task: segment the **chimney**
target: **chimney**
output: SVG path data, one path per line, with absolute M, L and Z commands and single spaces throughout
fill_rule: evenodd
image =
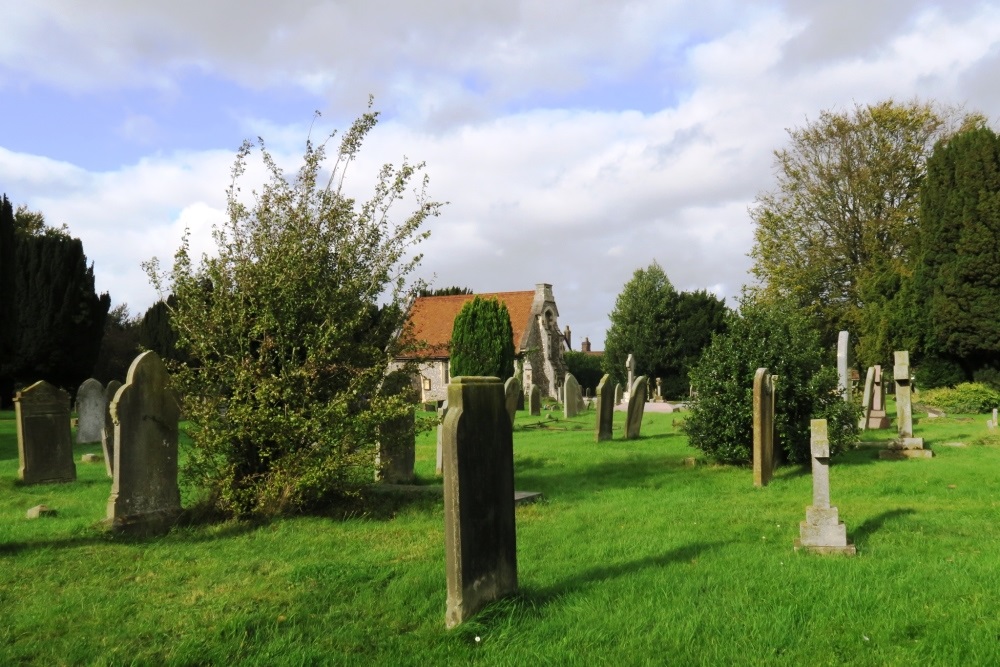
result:
M 589 340 L 589 337 L 585 337 L 581 345 L 581 351 L 585 353 L 591 353 L 591 344 Z

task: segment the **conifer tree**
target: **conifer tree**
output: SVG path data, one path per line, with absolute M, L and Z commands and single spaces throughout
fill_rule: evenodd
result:
M 477 296 L 465 304 L 454 320 L 451 340 L 450 363 L 452 376 L 493 376 L 505 379 L 513 376 L 514 370 L 513 366 L 514 356 L 513 334 L 508 308 L 497 299 L 483 299 Z

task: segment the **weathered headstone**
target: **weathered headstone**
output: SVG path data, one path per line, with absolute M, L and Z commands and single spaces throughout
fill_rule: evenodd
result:
M 110 407 L 113 399 L 118 390 L 123 384 L 117 380 L 112 380 L 104 390 L 105 394 L 104 423 L 102 430 L 102 446 L 106 469 L 108 476 L 113 478 L 114 474 L 113 468 L 114 464 L 115 436 L 114 422 L 111 416 Z
M 772 478 L 775 464 L 774 443 L 775 387 L 777 376 L 771 374 L 767 368 L 760 368 L 756 370 L 753 386 L 753 478 L 754 486 L 759 487 L 767 486 Z
M 541 416 L 541 391 L 539 386 L 533 384 L 530 386 L 529 399 L 529 414 L 532 416 Z
M 436 475 L 443 475 L 443 423 L 448 410 L 448 404 L 446 399 L 440 408 L 437 409 L 438 421 L 437 431 L 436 464 Z
M 18 478 L 27 484 L 58 482 L 71 482 L 77 479 L 76 468 L 73 456 L 70 420 L 70 398 L 68 393 L 44 381 L 40 381 L 19 392 L 14 399 L 17 427 L 19 462 Z
M 625 363 L 627 374 L 627 381 L 625 389 L 626 392 L 624 397 L 627 398 L 631 395 L 629 393 L 630 391 L 635 379 L 635 373 L 636 363 L 632 354 L 630 353 L 627 358 Z
M 874 368 L 873 388 L 871 402 L 871 408 L 868 419 L 867 428 L 872 429 L 883 429 L 889 427 L 890 421 L 887 415 L 885 407 L 885 385 L 882 373 L 882 369 L 880 365 L 876 365 Z
M 26 513 L 26 518 L 31 519 L 36 519 L 44 517 L 53 517 L 57 515 L 57 511 L 43 504 L 30 508 Z
M 655 393 L 653 398 L 654 402 L 663 402 L 664 400 L 662 392 L 662 378 L 655 378 Z
M 596 392 L 596 441 L 612 440 L 613 436 L 613 418 L 617 391 L 621 388 L 618 384 L 613 389 L 611 375 L 605 374 L 598 385 Z
M 447 592 L 446 627 L 452 628 L 467 620 L 487 603 L 517 590 L 517 576 L 512 429 L 505 405 L 503 386 L 498 378 L 470 377 L 455 377 L 448 386 L 449 409 L 444 422 L 444 488 Z
M 139 355 L 130 366 L 125 384 L 118 390 L 111 404 L 111 413 L 115 428 L 114 475 L 111 494 L 108 501 L 107 520 L 113 529 L 142 531 L 167 527 L 181 511 L 178 481 L 178 423 L 180 412 L 177 395 L 169 386 L 169 377 L 162 362 L 155 352 L 148 351 Z
M 390 484 L 403 484 L 412 482 L 414 478 L 415 450 L 415 409 L 411 406 L 404 414 L 383 423 L 379 430 L 379 448 L 377 460 L 377 472 L 378 480 Z
M 82 383 L 78 390 L 76 397 L 76 408 L 78 419 L 76 443 L 88 443 L 101 441 L 101 433 L 103 426 L 105 407 L 105 397 L 104 388 L 100 382 L 92 377 Z
M 640 437 L 641 424 L 643 419 L 646 400 L 647 388 L 647 376 L 638 376 L 630 387 L 627 415 L 625 439 L 635 439 Z
M 512 426 L 515 420 L 518 404 L 518 400 L 521 394 L 521 388 L 520 383 L 515 377 L 511 377 L 504 383 L 505 405 Z
M 811 442 L 813 489 L 813 504 L 806 507 L 806 520 L 800 523 L 800 538 L 795 541 L 794 548 L 827 554 L 835 553 L 854 556 L 856 552 L 855 546 L 847 542 L 845 523 L 840 522 L 838 509 L 830 505 L 829 461 L 830 455 L 827 420 L 811 420 Z
M 895 351 L 894 356 L 894 371 L 898 437 L 887 450 L 880 451 L 879 457 L 885 459 L 916 458 L 928 458 L 933 455 L 931 450 L 924 449 L 924 439 L 913 437 L 913 428 L 911 386 L 908 351 Z
M 859 421 L 859 427 L 862 431 L 866 429 L 872 413 L 872 396 L 874 389 L 875 366 L 868 368 L 862 396 L 862 415 Z
M 837 360 L 838 380 L 839 388 L 845 401 L 849 402 L 851 390 L 850 373 L 850 339 L 848 331 L 840 331 L 838 335 L 837 352 Z
M 988 429 L 993 430 L 997 428 L 998 413 L 998 409 L 994 408 L 992 411 L 992 419 L 987 422 Z
M 575 417 L 579 414 L 581 401 L 579 384 L 572 374 L 567 373 L 564 386 L 564 414 L 565 418 L 571 418 Z
M 623 399 L 623 389 L 620 383 L 616 383 L 614 389 L 614 405 L 620 405 Z

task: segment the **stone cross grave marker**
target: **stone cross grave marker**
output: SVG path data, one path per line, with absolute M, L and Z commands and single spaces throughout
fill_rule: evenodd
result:
M 564 417 L 568 419 L 578 416 L 581 401 L 580 394 L 580 387 L 575 377 L 571 374 L 567 372 L 564 385 Z
M 872 429 L 881 429 L 888 428 L 890 422 L 885 409 L 885 384 L 883 378 L 881 365 L 876 365 L 874 369 L 873 388 L 871 400 L 871 407 L 868 419 L 867 428 Z
M 655 378 L 655 387 L 656 385 L 654 400 L 656 402 L 663 402 L 664 399 L 662 391 L 662 378 Z
M 533 384 L 530 386 L 529 399 L 529 412 L 530 416 L 540 416 L 541 412 L 541 391 L 538 385 Z
M 611 386 L 613 382 L 610 375 L 604 374 L 596 390 L 596 442 L 613 439 L 613 419 L 617 390 Z M 616 389 L 621 389 L 619 384 Z
M 15 407 L 19 460 L 18 478 L 27 484 L 58 482 L 71 482 L 76 480 L 76 467 L 73 458 L 70 418 L 70 398 L 68 393 L 44 381 L 40 381 L 16 393 Z
M 115 426 L 114 476 L 107 511 L 107 521 L 114 530 L 144 532 L 168 527 L 181 511 L 178 481 L 178 424 L 180 413 L 178 397 L 169 386 L 169 378 L 165 366 L 155 352 L 148 351 L 139 355 L 130 366 L 125 384 L 118 390 L 111 404 L 111 413 Z
M 811 444 L 813 487 L 813 504 L 806 507 L 806 520 L 800 523 L 800 536 L 793 546 L 796 550 L 803 548 L 817 553 L 855 555 L 856 551 L 855 546 L 847 542 L 845 523 L 840 522 L 838 509 L 830 505 L 829 459 L 830 455 L 827 420 L 811 420 Z
M 862 431 L 866 429 L 872 413 L 872 396 L 874 389 L 875 366 L 868 368 L 865 381 L 862 398 L 862 415 L 859 421 L 859 427 Z
M 80 385 L 76 397 L 76 408 L 78 420 L 76 443 L 85 443 L 100 442 L 104 419 L 105 406 L 105 392 L 101 382 L 93 378 L 89 378 Z
M 112 380 L 108 384 L 104 391 L 105 398 L 104 411 L 104 420 L 101 437 L 102 446 L 107 474 L 113 479 L 114 473 L 115 429 L 110 410 L 111 404 L 118 390 L 123 384 L 117 380 Z
M 452 628 L 467 620 L 487 603 L 517 590 L 516 534 L 514 510 L 514 482 L 512 429 L 505 405 L 503 386 L 497 378 L 477 377 L 456 377 L 448 386 L 449 409 L 443 424 L 444 458 L 444 489 L 447 593 L 446 626 Z
M 775 465 L 774 444 L 775 388 L 777 376 L 771 374 L 767 368 L 757 368 L 753 385 L 753 481 L 755 487 L 763 487 L 768 485 L 772 478 Z
M 837 352 L 837 364 L 839 388 L 845 401 L 849 402 L 851 385 L 850 380 L 850 368 L 851 364 L 850 353 L 850 337 L 848 331 L 840 331 L 838 335 Z
M 886 450 L 882 450 L 879 454 L 880 458 L 889 460 L 907 458 L 929 458 L 933 456 L 931 450 L 925 449 L 923 439 L 913 437 L 913 427 L 910 373 L 908 351 L 895 351 L 894 356 L 894 373 L 896 398 L 898 439 Z
M 646 400 L 647 388 L 647 384 L 648 380 L 646 376 L 639 376 L 631 386 L 629 394 L 625 436 L 626 439 L 635 439 L 639 438 Z

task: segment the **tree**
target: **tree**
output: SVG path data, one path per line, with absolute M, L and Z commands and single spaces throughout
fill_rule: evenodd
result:
M 417 296 L 421 297 L 436 296 L 470 295 L 474 292 L 467 287 L 452 286 L 452 287 L 432 289 L 427 288 L 423 288 L 418 291 Z
M 0 408 L 5 407 L 12 398 L 14 389 L 13 370 L 16 351 L 17 312 L 15 287 L 16 279 L 15 254 L 15 222 L 13 209 L 5 193 L 0 201 Z
M 139 321 L 131 315 L 127 303 L 122 303 L 110 310 L 107 315 L 98 355 L 91 376 L 104 384 L 114 380 L 125 382 L 127 372 L 133 360 L 139 353 Z
M 508 310 L 504 303 L 496 299 L 484 299 L 477 296 L 466 302 L 454 320 L 450 346 L 450 367 L 452 376 L 494 376 L 504 380 L 514 375 L 514 354 L 513 333 Z
M 928 162 L 928 173 L 921 192 L 920 225 L 921 258 L 914 281 L 915 298 L 923 305 L 923 317 L 918 320 L 924 333 L 923 350 L 927 356 L 924 387 L 961 379 L 946 373 L 948 365 L 960 367 L 967 380 L 979 369 L 1000 367 L 1000 262 L 1000 136 L 986 127 L 963 132 L 938 145 Z
M 414 209 L 401 220 L 393 219 L 394 205 L 409 192 L 413 179 L 421 174 L 423 164 L 385 165 L 379 173 L 371 199 L 358 203 L 343 192 L 344 177 L 379 115 L 370 110 L 355 121 L 341 139 L 332 167 L 326 171 L 326 144 L 307 141 L 302 165 L 294 176 L 286 176 L 261 140 L 259 153 L 269 178 L 249 199 L 239 187 L 254 146 L 246 141 L 237 154 L 227 195 L 228 220 L 213 229 L 218 254 L 194 265 L 188 239 L 185 235 L 170 272 L 162 273 L 155 258 L 145 266 L 160 294 L 176 294 L 170 315 L 180 351 L 198 362 L 181 366 L 174 378 L 193 428 L 185 473 L 219 508 L 236 514 L 267 513 L 304 509 L 353 493 L 372 481 L 379 428 L 409 413 L 404 395 L 386 390 L 384 377 L 402 339 L 391 335 L 403 325 L 403 304 L 416 290 L 407 280 L 421 258 L 413 249 L 429 233 L 419 231 L 424 220 L 437 214 L 441 205 L 426 198 L 427 176 L 416 187 Z
M 604 374 L 601 364 L 601 356 L 580 351 L 569 350 L 564 352 L 563 356 L 568 372 L 572 374 L 583 388 L 588 388 L 596 394 L 596 389 Z
M 696 365 L 706 347 L 710 344 L 713 334 L 725 332 L 727 310 L 724 300 L 704 290 L 691 292 L 679 292 L 676 306 L 676 323 L 675 338 L 670 349 L 678 367 L 678 372 L 663 378 L 663 392 L 665 397 L 681 397 L 689 395 L 689 371 Z
M 753 422 L 752 413 L 753 382 L 756 369 L 764 367 L 777 376 L 775 427 L 776 442 L 789 462 L 803 463 L 810 459 L 810 419 L 825 418 L 829 421 L 831 452 L 835 454 L 856 443 L 859 409 L 845 401 L 837 389 L 838 380 L 834 365 L 824 364 L 824 351 L 817 328 L 803 313 L 787 304 L 755 301 L 745 295 L 738 312 L 730 314 L 726 333 L 715 336 L 690 375 L 696 392 L 684 427 L 690 443 L 720 462 L 744 464 L 752 461 Z
M 147 309 L 138 324 L 138 342 L 142 348 L 154 351 L 165 361 L 183 362 L 190 361 L 177 350 L 178 336 L 171 323 L 171 313 L 177 306 L 176 297 L 171 294 L 164 300 L 159 300 Z
M 856 331 L 862 342 L 857 354 L 862 365 L 883 363 L 898 343 L 883 331 L 877 337 L 870 329 L 886 319 L 882 312 L 900 308 L 893 301 L 896 295 L 885 290 L 899 289 L 912 273 L 916 242 L 920 187 L 926 172 L 926 161 L 936 141 L 954 133 L 956 127 L 968 128 L 984 125 L 985 119 L 979 114 L 961 115 L 957 109 L 915 101 L 903 104 L 890 100 L 872 105 L 858 105 L 848 112 L 823 111 L 815 122 L 789 130 L 790 147 L 775 151 L 776 189 L 759 194 L 750 214 L 755 225 L 752 272 L 760 283 L 760 297 L 774 301 L 787 300 L 819 320 L 824 342 L 832 345 L 840 329 Z M 878 339 L 879 346 L 865 345 L 869 336 Z

